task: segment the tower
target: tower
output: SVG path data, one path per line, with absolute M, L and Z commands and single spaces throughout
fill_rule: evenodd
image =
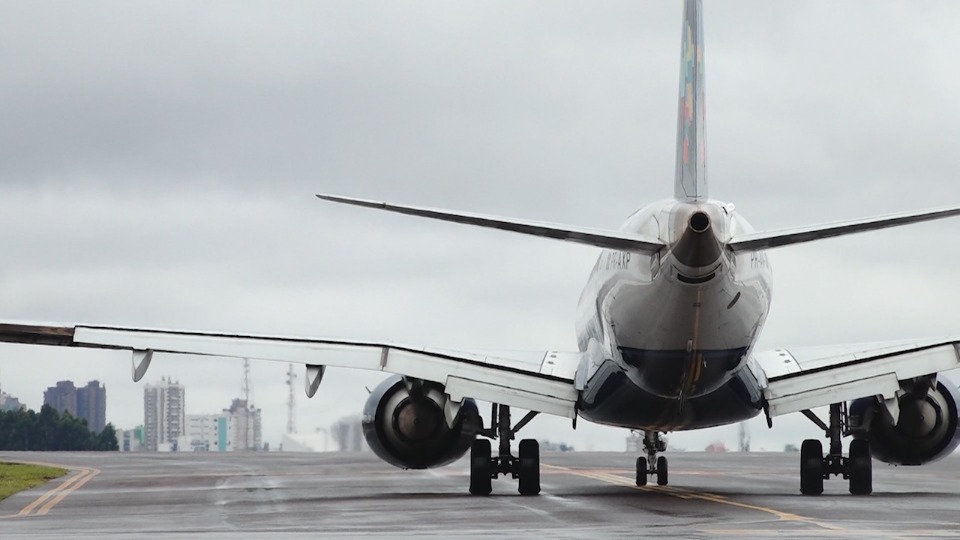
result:
M 295 391 L 294 389 L 296 377 L 294 370 L 294 365 L 290 364 L 288 369 L 286 383 L 288 387 L 287 414 L 288 413 L 286 433 L 291 434 L 297 433 L 295 419 Z
M 250 450 L 250 442 L 248 434 L 250 431 L 250 415 L 251 401 L 250 396 L 251 392 L 250 381 L 250 363 L 249 359 L 244 358 L 243 363 L 243 384 L 242 389 L 244 405 L 240 420 L 240 431 L 243 435 L 240 440 L 242 445 L 236 450 Z

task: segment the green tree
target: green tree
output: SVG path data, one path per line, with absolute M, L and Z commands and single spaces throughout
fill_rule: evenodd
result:
M 39 414 L 31 410 L 0 412 L 0 450 L 31 450 L 46 451 L 69 450 L 78 451 L 91 450 L 114 451 L 119 449 L 115 428 L 109 423 L 100 434 L 92 434 L 85 420 L 76 418 L 67 413 L 61 415 L 50 406 L 44 404 Z
M 118 451 L 119 449 L 118 441 L 115 428 L 111 423 L 108 423 L 97 437 L 96 440 L 96 450 L 103 451 Z

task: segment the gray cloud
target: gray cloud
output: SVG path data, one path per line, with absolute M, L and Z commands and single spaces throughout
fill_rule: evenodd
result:
M 356 338 L 468 347 L 573 348 L 573 307 L 596 253 L 592 249 L 322 204 L 311 196 L 318 191 L 612 228 L 639 206 L 672 193 L 680 9 L 678 3 L 479 2 L 101 3 L 23 3 L 8 5 L 0 26 L 0 178 L 0 304 L 3 318 L 70 321 Z M 960 201 L 957 90 L 960 78 L 954 64 L 960 8 L 951 2 L 765 5 L 741 1 L 708 4 L 705 9 L 711 195 L 733 202 L 761 229 L 948 204 Z M 946 221 L 775 251 L 774 309 L 762 339 L 762 346 L 867 341 L 952 333 L 960 326 L 954 272 L 960 256 L 951 248 L 958 223 Z M 129 383 L 126 363 L 71 351 L 37 352 L 14 347 L 0 360 L 0 383 L 36 408 L 43 388 L 61 378 L 106 380 L 110 389 L 108 418 L 125 427 L 139 423 L 142 386 Z M 190 412 L 218 411 L 239 391 L 240 368 L 231 362 L 168 359 L 154 367 L 147 379 L 173 374 L 188 385 Z M 332 373 L 316 401 L 301 401 L 301 426 L 322 425 L 359 409 L 375 374 Z M 534 433 L 600 448 L 620 449 L 626 432 L 539 418 Z M 256 394 L 277 441 L 283 424 L 283 365 L 255 365 Z M 785 419 L 762 440 L 773 448 L 809 429 L 804 420 Z M 674 436 L 674 444 L 696 449 L 714 438 L 735 439 L 729 429 Z

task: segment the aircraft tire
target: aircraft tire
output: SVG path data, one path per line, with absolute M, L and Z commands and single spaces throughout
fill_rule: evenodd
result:
M 819 440 L 812 439 L 808 439 L 803 441 L 800 454 L 801 461 L 800 468 L 801 483 L 800 490 L 803 495 L 820 495 L 823 491 L 823 460 L 822 445 Z
M 850 443 L 849 452 L 849 490 L 852 495 L 868 495 L 872 493 L 872 461 L 870 449 L 868 441 L 864 439 L 855 439 Z
M 643 457 L 638 457 L 636 463 L 636 485 L 641 487 L 647 485 L 648 474 L 647 470 L 648 466 L 647 458 Z
M 519 469 L 518 490 L 521 495 L 538 495 L 540 492 L 540 476 L 539 445 L 538 441 L 534 439 L 525 439 L 520 441 L 518 455 Z
M 664 486 L 668 484 L 668 460 L 662 456 L 657 458 L 657 485 Z
M 470 482 L 469 491 L 471 495 L 486 496 L 492 492 L 492 476 L 491 445 L 490 440 L 483 438 L 478 438 L 473 441 L 471 448 L 470 467 Z

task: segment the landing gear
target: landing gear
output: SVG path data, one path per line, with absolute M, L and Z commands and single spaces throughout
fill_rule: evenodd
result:
M 644 431 L 644 436 L 643 447 L 647 454 L 647 457 L 638 457 L 636 464 L 636 486 L 646 486 L 648 475 L 656 475 L 657 479 L 657 484 L 661 486 L 667 485 L 668 481 L 668 463 L 666 458 L 662 456 L 659 457 L 655 454 L 666 450 L 666 440 L 662 437 L 660 433 L 652 431 Z
M 647 485 L 647 477 L 649 473 L 649 468 L 647 458 L 643 457 L 638 457 L 636 464 L 636 485 L 641 487 Z
M 662 456 L 657 459 L 656 473 L 657 475 L 657 484 L 661 486 L 667 485 L 668 481 L 668 466 L 667 459 Z
M 473 495 L 489 495 L 492 491 L 491 445 L 489 439 L 477 439 L 472 442 L 470 461 L 470 481 L 469 492 Z
M 534 439 L 524 439 L 519 443 L 518 462 L 518 490 L 521 495 L 537 495 L 540 491 L 539 445 L 538 441 Z
M 822 494 L 824 483 L 824 463 L 822 445 L 819 440 L 809 439 L 802 442 L 801 449 L 801 464 L 800 468 L 801 482 L 801 493 L 805 495 L 817 495 Z
M 807 409 L 802 413 L 823 429 L 830 442 L 829 453 L 824 457 L 821 441 L 813 439 L 804 440 L 801 447 L 801 493 L 805 495 L 818 495 L 823 493 L 823 482 L 831 476 L 841 476 L 849 481 L 849 492 L 855 495 L 869 495 L 872 491 L 872 467 L 871 454 L 868 441 L 864 439 L 855 439 L 850 443 L 849 454 L 846 458 L 842 453 L 842 436 L 850 434 L 848 413 L 845 403 L 831 405 L 829 426 Z
M 872 460 L 868 441 L 863 439 L 857 439 L 850 442 L 849 453 L 849 469 L 850 493 L 856 495 L 869 495 L 872 491 Z
M 498 457 L 491 457 L 491 443 L 489 439 L 479 438 L 474 441 L 471 448 L 470 469 L 470 494 L 475 495 L 489 495 L 492 491 L 492 480 L 500 475 L 509 475 L 518 481 L 518 490 L 521 495 L 538 495 L 540 490 L 539 443 L 534 439 L 520 440 L 518 456 L 514 457 L 511 452 L 510 441 L 514 439 L 517 432 L 538 414 L 535 410 L 530 412 L 511 428 L 510 407 L 494 404 L 491 415 L 491 427 L 480 432 L 485 437 L 500 439 Z

